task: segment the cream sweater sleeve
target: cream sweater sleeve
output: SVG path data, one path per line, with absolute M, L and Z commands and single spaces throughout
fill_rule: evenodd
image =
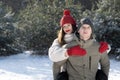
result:
M 49 55 L 50 60 L 54 62 L 58 62 L 64 60 L 68 58 L 68 56 L 65 56 L 65 54 L 67 50 L 65 48 L 61 47 L 59 43 L 58 44 L 58 39 L 55 39 L 53 43 L 49 49 L 48 53 Z

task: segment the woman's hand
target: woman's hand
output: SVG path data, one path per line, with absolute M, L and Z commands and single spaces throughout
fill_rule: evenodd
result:
M 107 42 L 103 42 L 101 41 L 100 43 L 99 52 L 102 53 L 108 50 L 108 43 Z
M 79 46 L 75 46 L 68 49 L 67 52 L 69 56 L 77 56 L 75 55 L 80 56 L 84 56 L 86 54 L 86 50 L 82 48 L 78 45 Z

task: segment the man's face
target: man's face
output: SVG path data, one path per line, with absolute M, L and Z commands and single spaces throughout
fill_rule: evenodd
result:
M 83 24 L 78 31 L 79 35 L 80 33 L 80 38 L 84 40 L 86 40 L 90 39 L 92 32 L 92 27 L 91 29 L 90 25 L 86 24 Z

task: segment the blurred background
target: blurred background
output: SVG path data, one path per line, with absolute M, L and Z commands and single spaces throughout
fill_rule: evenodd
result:
M 32 51 L 32 54 L 39 55 L 47 55 L 48 53 L 48 49 L 51 45 L 53 41 L 57 36 L 57 33 L 60 28 L 59 23 L 61 18 L 63 14 L 63 10 L 66 9 L 70 9 L 73 16 L 76 20 L 78 25 L 81 18 L 86 17 L 87 17 L 91 18 L 94 24 L 95 32 L 97 41 L 104 41 L 108 42 L 111 47 L 111 50 L 109 54 L 114 54 L 116 59 L 120 60 L 120 0 L 0 0 L 0 56 L 7 56 L 15 54 L 21 53 L 24 51 Z

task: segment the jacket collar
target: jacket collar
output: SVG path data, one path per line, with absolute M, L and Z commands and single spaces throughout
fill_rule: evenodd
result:
M 88 48 L 89 47 L 94 43 L 95 39 L 93 38 L 85 41 L 81 39 L 79 39 L 76 35 L 75 38 L 78 44 L 83 48 Z

